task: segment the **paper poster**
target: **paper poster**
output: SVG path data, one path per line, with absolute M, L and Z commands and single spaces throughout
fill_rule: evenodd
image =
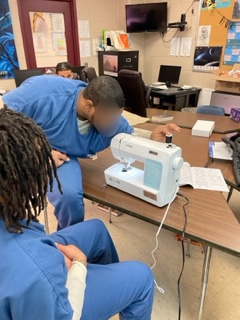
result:
M 93 39 L 93 55 L 97 56 L 98 55 L 98 51 L 100 46 L 102 42 L 102 40 L 100 39 Z
M 113 77 L 118 77 L 118 56 L 116 55 L 104 55 L 103 58 L 103 71 L 104 75 L 115 76 Z
M 240 0 L 235 0 L 234 5 L 233 15 L 232 18 L 235 19 L 239 19 L 240 17 Z
M 209 47 L 196 47 L 195 50 L 194 59 L 193 70 L 198 71 L 208 72 L 210 71 L 219 69 L 222 51 L 222 46 L 211 46 Z
M 205 25 L 203 26 L 199 26 L 198 32 L 197 45 L 198 46 L 209 46 L 210 37 L 211 31 L 211 26 L 209 25 Z
M 16 49 L 12 24 L 11 14 L 9 6 L 8 0 L 1 0 L 0 9 L 0 79 L 14 78 L 13 69 L 19 69 L 19 65 L 17 53 Z
M 186 38 L 185 37 L 181 39 L 181 45 L 180 52 L 180 56 L 190 56 L 191 52 L 192 41 L 192 37 Z
M 80 54 L 81 58 L 86 58 L 91 56 L 90 43 L 90 41 L 80 41 Z
M 223 62 L 224 65 L 234 65 L 236 63 L 240 63 L 240 46 L 226 46 Z
M 65 33 L 61 32 L 52 32 L 52 44 L 54 51 L 55 49 L 56 55 L 67 55 L 67 49 L 66 42 Z
M 64 17 L 63 13 L 53 13 L 55 14 L 51 14 L 52 24 L 52 31 L 55 32 L 65 32 L 65 28 Z
M 227 41 L 227 45 L 240 45 L 240 22 L 231 22 L 229 25 L 228 30 Z
M 222 8 L 229 7 L 231 3 L 231 0 L 211 0 L 211 4 L 209 1 L 210 0 L 201 0 L 201 8 L 202 10 L 206 9 L 206 10 L 212 5 L 214 5 L 215 8 Z
M 90 33 L 89 22 L 88 20 L 78 20 L 78 26 L 79 38 L 88 38 L 90 37 Z
M 46 37 L 43 33 L 39 33 L 35 32 L 33 34 L 33 40 L 35 53 L 38 53 L 47 52 L 47 44 Z
M 170 55 L 171 56 L 177 56 L 179 55 L 180 45 L 180 38 L 174 38 L 171 40 Z

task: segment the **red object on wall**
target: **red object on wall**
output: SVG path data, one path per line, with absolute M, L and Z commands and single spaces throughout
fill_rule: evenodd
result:
M 31 24 L 29 16 L 29 12 L 64 13 L 65 30 L 67 49 L 68 58 L 68 62 L 75 66 L 79 66 L 80 64 L 79 37 L 78 39 L 78 22 L 77 15 L 76 0 L 17 0 L 22 34 L 26 59 L 28 68 L 37 68 L 33 40 L 32 35 Z

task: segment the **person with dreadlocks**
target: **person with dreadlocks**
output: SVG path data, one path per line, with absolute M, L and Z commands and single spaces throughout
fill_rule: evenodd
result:
M 18 88 L 4 95 L 3 100 L 11 109 L 21 112 L 31 118 L 44 130 L 53 149 L 52 154 L 58 168 L 58 173 L 63 189 L 63 194 L 62 196 L 56 187 L 53 193 L 48 193 L 48 198 L 55 208 L 55 215 L 58 221 L 58 230 L 84 220 L 84 208 L 82 184 L 82 175 L 80 166 L 78 161 L 78 157 L 85 158 L 109 147 L 112 137 L 117 134 L 123 132 L 130 134 L 137 134 L 153 140 L 162 141 L 165 139 L 165 134 L 180 130 L 175 124 L 170 124 L 163 126 L 159 126 L 153 130 L 153 132 L 137 129 L 130 126 L 125 118 L 121 116 L 125 102 L 123 92 L 117 80 L 107 76 L 103 76 L 96 78 L 90 82 L 88 86 L 84 82 L 67 79 L 61 77 L 37 76 L 28 79 Z M 53 185 L 57 185 L 56 178 Z
M 58 184 L 60 194 L 61 186 L 59 181 L 55 164 L 51 152 L 51 147 L 43 131 L 33 121 L 22 114 L 3 107 L 0 111 L 0 262 L 0 320 L 81 320 L 105 320 L 119 312 L 122 320 L 151 320 L 154 287 L 152 272 L 147 266 L 139 262 L 119 262 L 117 252 L 110 236 L 105 226 L 100 220 L 94 219 L 71 226 L 50 235 L 46 235 L 44 228 L 37 220 L 39 214 L 45 205 L 45 199 L 49 184 L 51 192 L 53 187 L 53 174 Z

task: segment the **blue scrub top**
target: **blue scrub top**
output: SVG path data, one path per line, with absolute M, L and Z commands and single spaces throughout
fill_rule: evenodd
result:
M 22 319 L 47 320 L 71 320 L 73 315 L 73 311 L 68 299 L 68 291 L 66 288 L 67 274 L 67 270 L 63 255 L 57 249 L 53 241 L 45 234 L 43 226 L 39 223 L 31 222 L 28 229 L 24 229 L 24 233 L 20 234 L 14 234 L 8 232 L 2 219 L 0 219 L 0 311 L 0 320 Z M 26 220 L 19 222 L 26 227 Z
M 9 108 L 22 113 L 31 118 L 43 129 L 47 136 L 49 141 L 53 148 L 67 154 L 79 157 L 85 157 L 89 154 L 94 154 L 107 148 L 110 144 L 112 137 L 105 137 L 98 133 L 96 129 L 92 126 L 88 134 L 84 135 L 80 134 L 78 129 L 76 107 L 79 92 L 88 85 L 81 81 L 66 79 L 62 77 L 46 76 L 36 76 L 28 79 L 19 87 L 3 96 L 3 101 Z M 134 130 L 122 116 L 120 126 L 117 133 L 123 132 L 131 134 Z

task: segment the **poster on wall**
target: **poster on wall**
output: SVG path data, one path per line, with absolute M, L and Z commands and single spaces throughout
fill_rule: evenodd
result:
M 240 46 L 226 46 L 224 57 L 223 64 L 226 65 L 234 65 L 236 63 L 240 63 Z
M 15 69 L 19 69 L 19 65 L 16 48 L 15 44 L 11 17 L 8 0 L 1 0 L 0 11 L 0 79 L 6 79 L 14 77 L 13 70 Z
M 195 71 L 210 72 L 210 71 L 219 69 L 222 51 L 222 46 L 209 46 L 207 47 L 197 47 L 195 48 L 194 59 L 193 70 Z
M 232 18 L 235 19 L 239 19 L 240 17 L 240 0 L 235 0 L 234 5 L 233 15 Z
M 202 10 L 207 9 L 212 5 L 213 5 L 217 8 L 222 8 L 229 7 L 231 4 L 231 0 L 212 0 L 210 4 L 209 0 L 201 0 L 201 8 Z
M 228 29 L 227 40 L 227 45 L 240 45 L 240 22 L 231 22 L 229 25 Z
M 204 26 L 199 26 L 197 41 L 197 46 L 209 46 L 210 37 L 211 31 L 211 25 L 202 25 Z

